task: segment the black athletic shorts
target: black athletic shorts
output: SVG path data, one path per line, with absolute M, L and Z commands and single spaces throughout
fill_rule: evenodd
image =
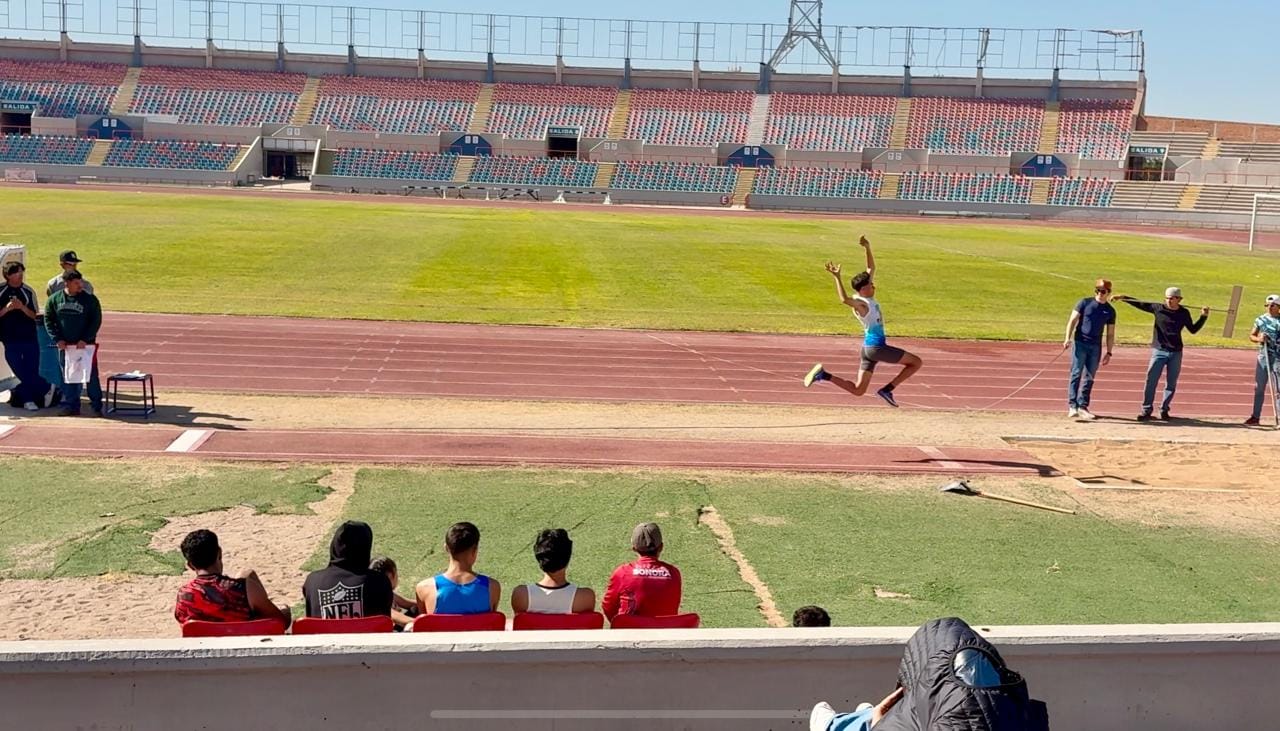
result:
M 877 363 L 886 363 L 895 364 L 899 362 L 907 355 L 906 351 L 896 347 L 885 345 L 880 346 L 864 346 L 861 351 L 861 371 L 874 372 Z

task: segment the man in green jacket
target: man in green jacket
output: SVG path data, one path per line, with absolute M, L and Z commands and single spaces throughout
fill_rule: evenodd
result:
M 102 322 L 102 314 L 100 304 L 96 296 L 85 290 L 82 275 L 72 268 L 61 275 L 66 287 L 49 297 L 45 305 L 44 321 L 47 332 L 61 353 L 61 361 L 65 369 L 65 351 L 69 348 L 82 349 L 88 345 L 96 345 L 96 338 Z M 94 414 L 101 417 L 103 406 L 103 398 L 99 377 L 97 355 L 95 350 L 88 386 L 88 394 Z M 59 415 L 77 417 L 80 413 L 81 384 L 68 382 L 63 388 L 65 407 Z

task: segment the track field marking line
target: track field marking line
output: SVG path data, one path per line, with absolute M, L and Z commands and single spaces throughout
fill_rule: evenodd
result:
M 213 434 L 213 430 L 201 429 L 186 429 L 167 446 L 164 451 L 171 453 L 189 453 L 194 451 L 206 442 Z
M 1047 271 L 985 255 L 953 249 L 926 242 L 919 242 L 924 245 L 949 253 L 960 256 L 982 259 L 1026 271 L 1070 281 L 1078 281 L 1078 278 Z
M 698 522 L 708 527 L 715 536 L 723 553 L 735 563 L 741 579 L 751 587 L 758 601 L 758 608 L 770 627 L 787 627 L 788 623 L 779 611 L 769 588 L 762 580 L 743 554 L 738 548 L 731 528 L 712 505 L 699 507 Z
M 947 469 L 963 469 L 963 465 L 957 462 L 948 459 L 943 451 L 933 446 L 920 446 L 918 449 Z
M 0 440 L 11 434 L 19 427 L 16 425 L 0 425 Z

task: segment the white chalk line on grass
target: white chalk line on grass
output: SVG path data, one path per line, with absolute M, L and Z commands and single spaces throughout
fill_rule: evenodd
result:
M 986 260 L 1014 268 L 1069 281 L 1079 281 L 1079 278 L 1043 270 L 990 256 L 957 250 L 926 242 L 919 242 L 924 245 L 950 254 Z

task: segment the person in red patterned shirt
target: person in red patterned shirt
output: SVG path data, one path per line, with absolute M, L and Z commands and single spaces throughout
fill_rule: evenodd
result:
M 658 560 L 663 548 L 663 540 L 659 526 L 653 523 L 643 523 L 634 528 L 631 548 L 640 556 L 636 561 L 618 566 L 609 580 L 601 605 L 601 611 L 610 621 L 618 614 L 652 617 L 678 615 L 682 592 L 682 577 L 677 567 Z
M 220 622 L 235 622 L 259 619 L 277 619 L 287 628 L 292 620 L 288 607 L 272 603 L 260 579 L 253 570 L 247 570 L 234 577 L 223 574 L 223 555 L 216 535 L 208 530 L 201 529 L 188 533 L 180 547 L 188 567 L 196 573 L 196 577 L 179 590 L 174 615 L 180 624 L 193 620 Z

